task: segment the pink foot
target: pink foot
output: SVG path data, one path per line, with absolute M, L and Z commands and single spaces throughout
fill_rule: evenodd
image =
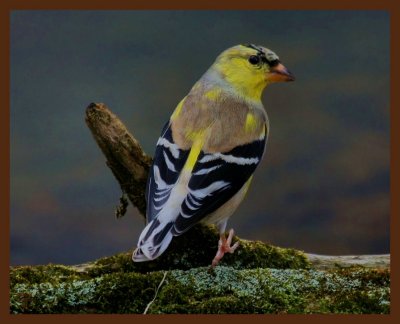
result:
M 218 250 L 215 257 L 214 258 L 211 265 L 212 268 L 216 266 L 223 257 L 225 253 L 233 253 L 239 245 L 239 242 L 236 242 L 232 247 L 231 244 L 234 233 L 234 231 L 235 230 L 231 229 L 227 238 L 226 238 L 224 233 L 220 235 L 220 239 L 218 245 Z

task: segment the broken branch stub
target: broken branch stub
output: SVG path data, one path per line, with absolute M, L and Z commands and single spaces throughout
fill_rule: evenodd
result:
M 149 170 L 152 160 L 152 158 L 145 153 L 138 142 L 130 133 L 118 117 L 110 111 L 106 105 L 102 103 L 91 103 L 86 109 L 86 116 L 85 121 L 93 136 L 106 158 L 106 163 L 116 178 L 120 185 L 122 192 L 127 195 L 132 204 L 137 207 L 140 213 L 145 216 L 146 207 L 145 194 L 146 183 Z M 121 216 L 125 213 L 126 207 L 121 204 L 117 210 L 117 217 Z

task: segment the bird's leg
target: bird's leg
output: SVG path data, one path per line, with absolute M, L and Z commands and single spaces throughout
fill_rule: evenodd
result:
M 218 250 L 212 262 L 211 267 L 215 267 L 223 257 L 225 253 L 233 253 L 239 245 L 239 242 L 236 242 L 232 247 L 231 244 L 234 233 L 234 231 L 235 230 L 231 229 L 227 238 L 226 239 L 225 234 L 224 232 L 220 233 L 220 237 L 218 245 Z

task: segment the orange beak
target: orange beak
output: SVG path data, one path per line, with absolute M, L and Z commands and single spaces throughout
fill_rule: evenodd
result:
M 267 80 L 271 82 L 281 82 L 294 81 L 295 79 L 294 75 L 283 65 L 279 62 L 278 64 L 270 68 L 270 70 L 266 77 Z

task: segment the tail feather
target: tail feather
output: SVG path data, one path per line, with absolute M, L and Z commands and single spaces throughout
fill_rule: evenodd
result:
M 138 245 L 134 252 L 133 251 L 132 260 L 135 262 L 141 262 L 154 260 L 162 254 L 166 250 L 170 243 L 173 237 L 171 230 L 173 226 L 173 222 L 163 223 L 156 219 L 153 219 L 145 228 L 142 232 L 139 238 Z
M 144 255 L 141 249 L 142 248 L 136 248 L 133 253 L 132 258 L 133 261 L 135 262 L 139 262 L 152 261 Z

